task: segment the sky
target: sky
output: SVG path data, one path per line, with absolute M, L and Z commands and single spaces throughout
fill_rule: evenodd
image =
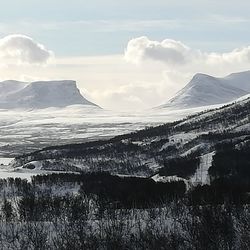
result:
M 63 79 L 75 79 L 84 96 L 106 109 L 125 110 L 141 110 L 157 106 L 164 103 L 186 84 L 194 74 L 200 72 L 218 76 L 224 76 L 230 73 L 250 69 L 250 35 L 249 31 L 250 17 L 250 2 L 243 0 L 191 0 L 187 1 L 173 0 L 146 0 L 142 1 L 122 0 L 74 0 L 70 1 L 62 0 L 10 0 L 1 2 L 0 15 L 0 80 L 13 79 L 27 81 Z

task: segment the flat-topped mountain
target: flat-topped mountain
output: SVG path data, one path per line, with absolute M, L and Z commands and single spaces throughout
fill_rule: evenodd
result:
M 18 108 L 31 109 L 40 109 L 52 107 L 64 107 L 77 104 L 84 105 L 89 105 L 98 107 L 97 105 L 89 101 L 81 95 L 80 91 L 77 87 L 76 82 L 72 80 L 48 81 L 39 81 L 28 83 L 9 80 L 8 81 L 0 82 L 0 109 L 14 109 Z

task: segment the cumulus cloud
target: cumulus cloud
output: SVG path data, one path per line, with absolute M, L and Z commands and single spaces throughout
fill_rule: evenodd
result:
M 230 52 L 224 53 L 210 53 L 191 48 L 179 41 L 168 39 L 161 41 L 153 41 L 148 39 L 147 37 L 143 36 L 130 40 L 125 51 L 125 59 L 129 62 L 135 63 L 137 64 L 143 62 L 144 60 L 159 61 L 169 66 L 184 66 L 192 64 L 200 64 L 209 66 L 213 66 L 234 65 L 238 63 L 243 64 L 250 63 L 250 46 L 234 50 Z
M 150 59 L 160 61 L 171 64 L 181 64 L 185 63 L 190 55 L 191 51 L 189 47 L 178 41 L 173 40 L 169 39 L 163 40 L 162 42 L 154 41 L 149 40 L 146 36 L 133 39 L 128 42 L 127 48 L 125 51 L 125 57 L 127 61 L 134 63 L 139 63 L 146 59 Z
M 4 60 L 9 61 L 12 63 L 23 64 L 43 64 L 47 62 L 52 55 L 53 53 L 45 48 L 45 46 L 39 43 L 38 43 L 28 36 L 16 34 L 14 35 L 10 35 L 0 39 L 0 58 Z

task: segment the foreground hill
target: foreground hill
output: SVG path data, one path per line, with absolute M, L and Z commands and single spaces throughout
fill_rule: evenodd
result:
M 226 103 L 232 101 L 240 97 L 250 93 L 250 71 L 245 71 L 247 72 L 234 73 L 224 78 L 219 78 L 204 74 L 196 74 L 188 84 L 181 90 L 171 99 L 165 104 L 164 104 L 158 108 L 165 108 L 178 109 L 198 107 Z
M 92 172 L 101 171 L 107 171 L 112 174 L 133 175 L 137 175 L 146 177 L 153 176 L 155 181 L 185 180 L 189 183 L 197 183 L 208 184 L 211 180 L 211 176 L 209 172 L 217 153 L 218 149 L 231 148 L 231 149 L 247 147 L 250 137 L 249 135 L 250 131 L 250 96 L 246 97 L 236 102 L 220 108 L 203 112 L 189 117 L 179 121 L 141 130 L 135 133 L 118 136 L 108 140 L 97 141 L 80 144 L 74 144 L 62 146 L 49 147 L 35 152 L 17 157 L 13 163 L 13 167 L 20 169 L 25 168 L 35 170 L 84 171 Z
M 77 87 L 76 82 L 71 80 L 51 81 L 40 81 L 28 83 L 21 82 L 15 81 L 9 80 L 11 81 L 5 81 L 0 83 L 0 98 L 1 96 L 0 105 L 0 109 L 40 109 L 52 107 L 64 107 L 77 104 L 85 105 L 98 106 L 83 97 Z

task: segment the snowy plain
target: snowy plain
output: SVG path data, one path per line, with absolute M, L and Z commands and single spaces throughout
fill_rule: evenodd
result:
M 43 174 L 48 172 L 41 170 L 36 171 L 21 169 L 12 169 L 8 165 L 13 158 L 18 155 L 40 149 L 48 146 L 72 143 L 80 143 L 88 141 L 109 138 L 121 134 L 132 132 L 150 126 L 156 126 L 168 122 L 172 122 L 178 120 L 195 113 L 218 106 L 211 106 L 188 109 L 180 110 L 166 110 L 168 109 L 149 110 L 142 112 L 133 113 L 123 112 L 115 112 L 98 108 L 92 106 L 80 105 L 74 105 L 64 108 L 51 108 L 36 110 L 0 110 L 0 178 L 17 177 L 24 178 L 30 180 L 34 174 Z
M 20 154 L 27 153 L 48 146 L 72 143 L 79 143 L 91 140 L 95 140 L 112 137 L 121 134 L 132 132 L 150 126 L 154 126 L 178 120 L 188 115 L 207 109 L 212 107 L 204 107 L 181 110 L 149 110 L 142 112 L 133 113 L 123 112 L 115 112 L 84 105 L 73 105 L 65 108 L 51 108 L 36 110 L 0 110 L 0 157 L 5 157 L 10 158 Z

